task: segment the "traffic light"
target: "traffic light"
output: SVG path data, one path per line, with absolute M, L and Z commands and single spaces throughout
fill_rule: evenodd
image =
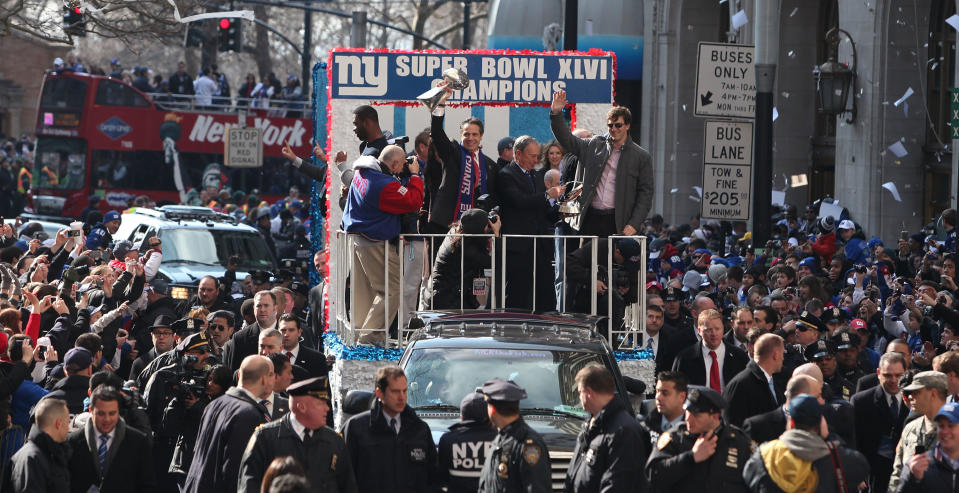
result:
M 227 51 L 241 51 L 241 39 L 240 20 L 235 18 L 221 18 L 218 24 L 218 50 L 222 52 Z
M 83 15 L 82 8 L 78 2 L 69 2 L 63 6 L 63 29 L 69 35 L 81 37 L 86 35 L 85 21 Z

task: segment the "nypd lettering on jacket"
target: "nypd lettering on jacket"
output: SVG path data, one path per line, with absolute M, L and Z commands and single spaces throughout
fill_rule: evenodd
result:
M 452 467 L 449 472 L 451 476 L 470 477 L 474 477 L 478 478 L 486 459 L 493 447 L 492 441 L 472 441 L 452 444 Z

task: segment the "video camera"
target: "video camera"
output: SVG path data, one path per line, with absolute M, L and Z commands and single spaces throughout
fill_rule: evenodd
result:
M 179 378 L 173 379 L 169 385 L 169 390 L 178 400 L 182 400 L 191 394 L 193 398 L 198 398 L 205 394 L 207 386 L 207 377 L 208 371 L 204 371 L 187 369 L 179 375 Z M 197 357 L 192 355 L 187 355 L 184 359 L 187 364 L 196 362 Z
M 500 213 L 500 208 L 497 204 L 495 207 L 493 201 L 489 194 L 482 194 L 476 200 L 476 208 L 482 209 L 488 213 L 488 218 L 491 223 L 495 223 L 498 221 Z

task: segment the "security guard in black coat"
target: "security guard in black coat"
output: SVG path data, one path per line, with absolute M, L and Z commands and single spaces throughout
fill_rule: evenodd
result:
M 448 493 L 471 493 L 477 491 L 480 474 L 487 457 L 492 449 L 492 443 L 497 433 L 490 423 L 484 397 L 481 393 L 473 392 L 464 397 L 460 405 L 461 421 L 450 426 L 449 431 L 440 438 L 438 448 L 439 466 L 438 477 Z
M 330 391 L 326 377 L 316 377 L 292 384 L 287 390 L 291 399 L 291 411 L 282 418 L 259 426 L 254 432 L 247 446 L 241 461 L 238 493 L 256 493 L 260 491 L 263 475 L 275 457 L 291 456 L 302 466 L 313 490 L 334 493 L 357 493 L 357 486 L 351 461 L 343 438 L 325 426 L 330 403 Z
M 806 346 L 804 352 L 808 361 L 816 363 L 820 368 L 823 374 L 824 383 L 828 385 L 832 389 L 836 396 L 848 401 L 855 392 L 855 384 L 845 379 L 837 370 L 837 364 L 835 356 L 836 352 L 836 345 L 831 341 L 821 339 Z
M 686 421 L 676 425 L 669 431 L 661 435 L 646 467 L 646 473 L 653 491 L 675 493 L 689 492 L 718 491 L 725 493 L 747 492 L 743 478 L 743 469 L 752 452 L 749 436 L 739 428 L 723 423 L 721 414 L 726 405 L 724 398 L 712 389 L 700 386 L 690 386 L 684 407 L 686 411 Z
M 500 430 L 493 443 L 493 451 L 488 455 L 481 473 L 478 492 L 483 493 L 509 493 L 514 492 L 537 493 L 546 493 L 551 491 L 551 474 L 548 450 L 542 437 L 528 426 L 519 414 L 519 401 L 527 397 L 526 391 L 511 381 L 496 378 L 485 382 L 481 391 L 486 399 L 490 420 Z
M 831 337 L 830 341 L 834 343 L 837 350 L 837 374 L 847 381 L 854 384 L 867 373 L 860 365 L 858 356 L 859 354 L 858 347 L 861 341 L 857 334 L 844 331 L 840 331 Z
M 585 422 L 581 431 L 566 475 L 565 493 L 634 492 L 647 492 L 646 476 L 638 466 L 645 463 L 649 455 L 650 443 L 648 434 L 625 404 L 622 398 L 615 394 L 615 385 L 612 373 L 603 366 L 589 365 L 579 371 L 576 377 L 579 392 L 583 407 L 592 417 Z

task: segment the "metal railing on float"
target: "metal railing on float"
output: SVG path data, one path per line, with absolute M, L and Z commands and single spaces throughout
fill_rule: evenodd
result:
M 645 236 L 609 236 L 611 242 L 626 238 L 636 240 L 640 247 L 640 264 L 633 279 L 614 263 L 614 248 L 606 248 L 605 265 L 599 266 L 598 259 L 601 240 L 595 236 L 571 235 L 501 235 L 496 242 L 492 234 L 475 235 L 455 233 L 402 235 L 397 242 L 372 242 L 361 236 L 336 230 L 330 246 L 330 261 L 335 267 L 331 280 L 329 311 L 330 328 L 336 331 L 345 344 L 372 343 L 405 347 L 413 331 L 407 328 L 409 319 L 417 310 L 474 309 L 493 311 L 504 308 L 507 289 L 507 245 L 512 241 L 531 240 L 532 286 L 536 285 L 539 276 L 549 275 L 558 294 L 558 306 L 546 307 L 536 306 L 536 296 L 532 296 L 533 312 L 553 312 L 566 305 L 573 282 L 568 279 L 568 256 L 570 245 L 576 248 L 588 248 L 589 268 L 588 280 L 584 287 L 588 290 L 588 315 L 601 315 L 607 318 L 604 336 L 615 349 L 635 349 L 645 340 L 640 334 L 645 326 L 647 253 Z M 441 248 L 451 248 L 455 241 L 460 241 L 458 274 L 459 306 L 435 306 L 430 284 L 436 258 Z M 467 262 L 462 243 L 471 238 L 482 238 L 488 241 L 487 250 L 490 257 L 482 276 L 467 284 L 463 278 Z M 614 312 L 613 289 L 633 287 L 636 301 L 623 304 L 622 312 Z M 383 282 L 377 286 L 352 286 L 354 278 L 367 279 L 367 267 L 374 267 L 376 276 L 381 268 Z M 550 250 L 552 269 L 547 273 L 540 272 L 535 259 L 545 248 Z M 604 307 L 600 306 L 597 281 L 605 279 L 608 293 Z M 544 247 L 542 240 L 558 240 L 552 248 Z M 560 275 L 556 276 L 556 259 L 561 259 Z M 363 314 L 356 313 L 357 305 L 370 310 Z M 362 276 L 352 276 L 357 267 L 363 268 Z M 356 296 L 363 294 L 372 299 L 359 301 Z M 476 303 L 467 303 L 467 298 L 476 296 Z M 363 326 L 369 319 L 380 323 Z M 390 331 L 395 318 L 396 330 Z M 357 248 L 363 248 L 362 254 L 357 254 Z M 382 309 L 382 316 L 373 311 Z

